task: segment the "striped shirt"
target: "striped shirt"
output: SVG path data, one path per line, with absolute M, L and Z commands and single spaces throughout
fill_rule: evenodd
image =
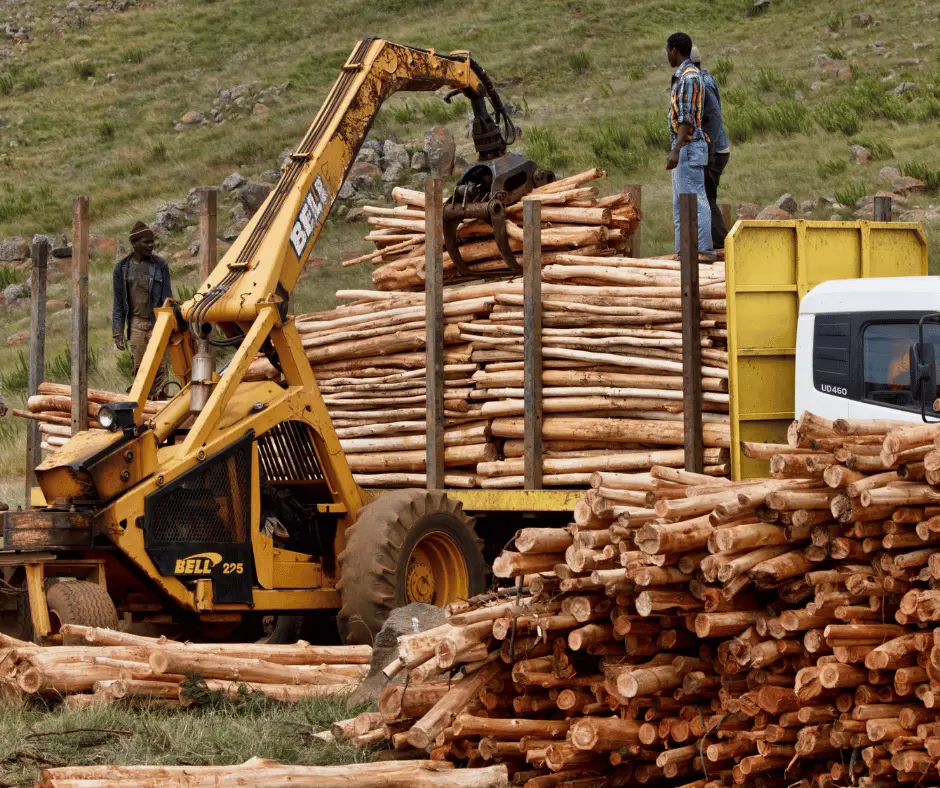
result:
M 688 141 L 707 139 L 702 129 L 702 117 L 704 88 L 701 72 L 688 58 L 675 71 L 672 80 L 672 87 L 668 119 L 671 142 L 671 147 L 675 148 L 679 127 L 686 124 L 690 127 Z

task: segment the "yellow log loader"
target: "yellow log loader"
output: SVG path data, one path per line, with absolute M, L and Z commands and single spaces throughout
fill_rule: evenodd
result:
M 124 621 L 183 624 L 192 638 L 246 637 L 267 622 L 266 638 L 276 642 L 296 637 L 301 619 L 319 611 L 336 616 L 342 638 L 351 643 L 369 642 L 392 608 L 415 600 L 439 605 L 485 590 L 485 565 L 473 519 L 443 491 L 399 490 L 371 499 L 354 481 L 288 308 L 289 298 L 339 190 L 384 99 L 397 91 L 450 89 L 468 99 L 473 112 L 472 136 L 479 158 L 462 176 L 445 211 L 445 243 L 456 266 L 463 268 L 454 229 L 463 217 L 491 222 L 510 273 L 519 269 L 505 236 L 505 206 L 554 177 L 506 148 L 514 139 L 513 126 L 491 80 L 466 51 L 445 55 L 370 38 L 359 42 L 273 191 L 193 297 L 183 303 L 168 301 L 157 311 L 153 337 L 126 401 L 103 406 L 97 418 L 107 432 L 80 432 L 35 469 L 43 505 L 4 514 L 1 560 L 6 601 L 20 637 L 53 640 L 64 622 L 113 627 Z M 142 409 L 161 360 L 167 352 L 182 389 L 152 419 Z M 245 381 L 246 370 L 260 353 L 280 372 L 280 381 Z M 230 362 L 217 371 L 216 348 L 234 348 Z

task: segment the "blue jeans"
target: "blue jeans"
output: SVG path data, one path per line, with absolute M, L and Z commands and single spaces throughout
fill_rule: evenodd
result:
M 685 193 L 697 194 L 698 241 L 699 254 L 715 258 L 711 229 L 711 212 L 705 189 L 705 169 L 709 158 L 706 140 L 696 140 L 683 146 L 680 151 L 678 166 L 672 171 L 673 205 L 675 232 L 675 252 L 680 253 L 680 243 L 679 195 Z

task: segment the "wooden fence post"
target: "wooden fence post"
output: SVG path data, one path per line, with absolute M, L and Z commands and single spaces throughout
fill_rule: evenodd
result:
M 443 282 L 443 244 L 442 231 L 443 199 L 442 180 L 438 177 L 428 177 L 425 186 L 426 277 L 425 282 L 426 329 L 426 396 L 427 418 L 426 459 L 426 489 L 441 489 L 445 486 L 444 435 L 444 335 Z
M 73 205 L 72 282 L 73 286 L 72 309 L 71 376 L 71 435 L 88 429 L 88 360 L 87 356 L 88 344 L 88 271 L 89 199 L 85 196 L 74 197 Z
M 43 240 L 32 243 L 31 256 L 30 330 L 27 396 L 37 395 L 44 377 L 46 294 L 47 278 L 48 242 Z M 30 419 L 27 423 L 26 477 L 25 504 L 29 508 L 32 490 L 36 482 L 35 469 L 42 461 L 41 446 L 41 438 L 38 421 Z
M 723 203 L 719 205 L 719 209 L 722 216 L 726 232 L 730 232 L 733 224 L 732 217 L 732 206 L 728 203 Z
M 887 196 L 876 196 L 874 199 L 874 221 L 879 222 L 892 222 L 892 198 Z
M 697 473 L 704 473 L 704 449 L 702 415 L 701 342 L 698 243 L 697 194 L 681 194 L 679 207 L 680 217 L 680 246 L 683 366 L 683 408 L 685 469 Z
M 640 258 L 641 230 L 642 222 L 638 222 L 634 231 L 629 241 L 629 256 L 635 258 Z M 638 215 L 641 211 L 642 203 L 642 184 L 629 184 L 624 187 L 624 192 L 633 197 L 637 209 Z
M 525 198 L 523 202 L 523 278 L 524 324 L 524 487 L 528 490 L 541 489 L 543 473 L 542 428 L 543 416 L 542 403 L 542 332 L 541 263 L 541 203 L 537 200 Z
M 200 262 L 200 281 L 204 282 L 217 263 L 217 188 L 207 188 L 202 190 L 200 200 L 199 248 Z

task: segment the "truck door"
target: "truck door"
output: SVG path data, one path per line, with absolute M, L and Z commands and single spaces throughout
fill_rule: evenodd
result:
M 854 315 L 856 326 L 856 357 L 852 362 L 859 379 L 848 408 L 851 418 L 885 418 L 901 420 L 921 421 L 921 407 L 910 394 L 909 347 L 918 340 L 918 322 L 921 316 L 917 313 L 905 313 L 887 319 L 874 316 L 867 320 L 865 315 Z M 940 325 L 924 324 L 924 339 L 940 351 Z

